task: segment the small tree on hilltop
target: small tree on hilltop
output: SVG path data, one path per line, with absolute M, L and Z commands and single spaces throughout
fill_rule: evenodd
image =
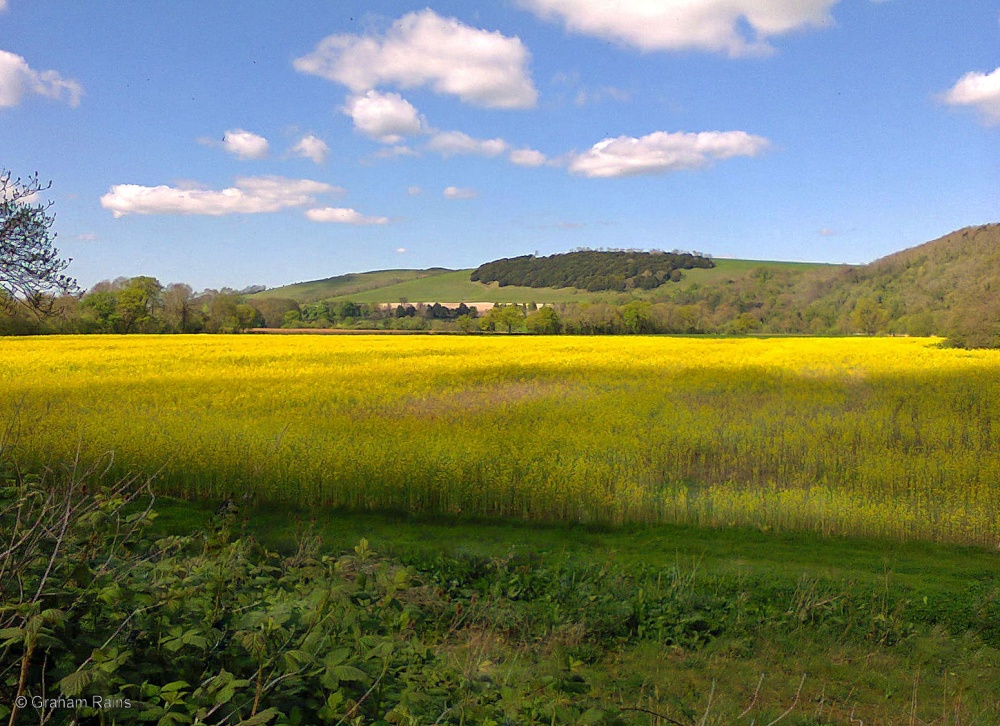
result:
M 70 292 L 76 288 L 75 281 L 62 273 L 72 260 L 62 259 L 53 244 L 56 234 L 50 230 L 55 219 L 48 211 L 54 202 L 36 203 L 36 195 L 50 188 L 52 183 L 41 185 L 37 173 L 26 180 L 12 177 L 11 172 L 0 169 L 0 308 L 8 310 L 21 303 L 37 313 L 51 313 L 54 294 Z

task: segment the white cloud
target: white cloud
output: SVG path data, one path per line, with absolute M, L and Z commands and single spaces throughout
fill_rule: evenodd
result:
M 470 27 L 453 18 L 444 18 L 429 9 L 401 16 L 382 36 L 332 35 L 320 42 L 312 53 L 295 60 L 294 66 L 298 71 L 315 75 L 343 84 L 358 94 L 385 84 L 408 88 L 428 85 L 437 93 L 450 94 L 474 105 L 495 108 L 531 108 L 537 102 L 537 93 L 527 69 L 530 54 L 519 38 Z
M 395 252 L 399 254 L 403 254 L 407 252 L 407 248 L 400 247 L 395 249 Z
M 225 151 L 245 160 L 254 159 L 260 159 L 265 158 L 269 150 L 269 144 L 266 138 L 254 133 L 240 129 L 234 129 L 225 131 L 222 144 Z
M 522 0 L 520 4 L 545 19 L 560 18 L 571 31 L 616 41 L 647 51 L 674 51 L 695 49 L 726 53 L 731 56 L 765 53 L 772 50 L 766 39 L 809 26 L 819 26 L 833 22 L 828 10 L 840 0 L 662 0 Z
M 0 0 L 0 12 L 2 12 L 7 9 L 7 0 Z
M 311 134 L 302 137 L 292 148 L 291 152 L 296 156 L 310 159 L 317 164 L 324 163 L 330 150 L 328 145 L 321 139 Z
M 688 133 L 684 132 L 669 133 L 660 131 L 638 138 L 624 136 L 603 140 L 584 153 L 569 155 L 569 172 L 589 177 L 616 177 L 666 173 L 703 167 L 715 160 L 741 156 L 756 156 L 770 145 L 766 139 L 741 131 Z
M 410 196 L 416 196 L 421 195 L 423 190 L 420 186 L 414 186 L 416 185 L 407 187 L 407 194 Z
M 101 206 L 110 210 L 116 218 L 131 214 L 167 214 L 219 216 L 233 214 L 271 213 L 287 208 L 307 206 L 316 202 L 315 196 L 322 194 L 343 193 L 343 189 L 325 183 L 303 179 L 298 180 L 272 176 L 236 178 L 234 187 L 218 190 L 202 189 L 161 185 L 152 187 L 129 184 L 114 185 L 101 199 Z
M 950 105 L 959 106 L 971 106 L 977 109 L 986 123 L 993 124 L 1000 124 L 1000 67 L 988 74 L 976 72 L 967 73 L 950 89 L 943 96 L 944 101 Z
M 547 157 L 542 152 L 528 148 L 511 151 L 508 156 L 509 160 L 516 165 L 530 167 L 536 167 L 544 165 L 547 161 Z
M 459 155 L 477 155 L 494 157 L 504 153 L 507 149 L 507 144 L 503 139 L 497 138 L 485 140 L 481 139 L 476 139 L 460 131 L 440 131 L 435 133 L 428 143 L 427 148 L 439 153 L 444 156 Z
M 443 191 L 443 196 L 448 199 L 456 200 L 471 199 L 479 196 L 475 190 L 468 188 L 461 188 L 453 186 L 448 186 Z
M 326 207 L 324 208 L 311 209 L 306 212 L 306 217 L 312 221 L 316 222 L 348 224 L 357 226 L 382 225 L 390 223 L 388 217 L 366 216 L 351 208 L 338 208 Z
M 366 94 L 349 97 L 343 109 L 344 113 L 352 118 L 355 128 L 369 137 L 386 144 L 399 144 L 404 137 L 420 133 L 424 124 L 418 113 L 416 108 L 398 94 L 394 93 L 382 93 L 370 89 Z
M 95 241 L 98 239 L 98 235 L 95 233 L 89 232 L 87 233 L 81 233 L 76 235 L 75 239 L 82 241 Z
M 0 109 L 18 106 L 25 95 L 33 94 L 57 100 L 65 97 L 70 106 L 78 107 L 83 91 L 82 87 L 75 81 L 64 79 L 55 70 L 37 71 L 31 68 L 23 57 L 0 49 Z
M 370 156 L 377 159 L 388 159 L 405 156 L 412 157 L 419 156 L 418 152 L 405 145 L 396 145 L 394 146 L 381 148 Z

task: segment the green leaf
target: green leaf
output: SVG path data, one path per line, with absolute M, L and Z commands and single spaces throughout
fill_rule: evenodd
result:
M 366 673 L 355 667 L 347 665 L 339 665 L 330 670 L 339 680 L 348 681 L 363 681 L 369 677 Z
M 160 687 L 160 693 L 177 691 L 191 686 L 185 681 L 175 681 Z
M 157 726 L 170 726 L 173 724 L 186 724 L 191 723 L 190 717 L 176 712 L 168 712 L 157 721 Z
M 314 658 L 308 653 L 302 650 L 294 649 L 284 652 L 283 657 L 286 669 L 292 671 L 296 671 L 304 668 L 314 662 Z
M 271 708 L 257 714 L 249 719 L 244 720 L 237 723 L 236 726 L 259 726 L 267 723 L 280 714 L 280 711 L 276 708 Z
M 0 647 L 6 647 L 23 641 L 24 635 L 24 631 L 19 628 L 6 628 L 1 630 L 0 631 L 0 640 L 4 641 L 0 643 Z
M 338 648 L 329 651 L 323 661 L 323 664 L 328 668 L 332 668 L 341 664 L 346 660 L 350 653 L 350 648 Z
M 94 678 L 93 672 L 89 670 L 71 672 L 59 681 L 58 686 L 62 694 L 68 697 L 74 697 L 82 693 L 85 688 L 93 682 Z

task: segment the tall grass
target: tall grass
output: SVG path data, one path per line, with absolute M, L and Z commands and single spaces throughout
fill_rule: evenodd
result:
M 22 454 L 40 464 L 81 451 L 91 458 L 113 450 L 120 470 L 158 471 L 162 489 L 190 497 L 242 496 L 314 506 L 423 511 L 589 522 L 679 522 L 818 530 L 831 533 L 997 544 L 1000 529 L 1000 353 L 939 349 L 932 339 L 761 339 L 444 337 L 166 337 L 62 337 L 0 340 L 0 415 L 20 415 Z

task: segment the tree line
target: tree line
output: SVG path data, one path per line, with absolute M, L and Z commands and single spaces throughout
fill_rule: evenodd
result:
M 0 316 L 0 335 L 116 333 L 238 333 L 256 328 L 390 330 L 472 333 L 604 335 L 653 334 L 686 334 L 943 335 L 962 347 L 994 347 L 995 340 L 982 333 L 996 327 L 961 313 L 908 313 L 896 295 L 859 288 L 852 293 L 845 287 L 817 285 L 817 278 L 762 267 L 735 280 L 671 290 L 644 300 L 626 294 L 610 295 L 605 301 L 549 304 L 499 304 L 483 310 L 465 305 L 412 303 L 384 304 L 343 301 L 321 301 L 302 304 L 292 299 L 261 295 L 261 287 L 208 289 L 196 293 L 188 283 L 161 284 L 154 276 L 140 276 L 99 282 L 85 293 L 69 293 L 44 298 L 45 315 L 25 305 L 10 305 Z M 837 270 L 832 276 L 851 275 L 852 271 Z M 811 295 L 801 291 L 809 280 Z
M 472 280 L 530 287 L 571 287 L 608 293 L 604 302 L 538 306 L 498 306 L 487 312 L 463 306 L 398 304 L 394 306 L 323 301 L 302 305 L 291 299 L 262 297 L 263 287 L 198 291 L 183 283 L 161 284 L 155 277 L 141 276 L 103 281 L 84 294 L 64 272 L 70 263 L 54 246 L 52 203 L 34 201 L 49 187 L 35 175 L 23 180 L 0 168 L 0 334 L 75 333 L 235 333 L 256 327 L 433 330 L 592 334 L 714 333 L 719 334 L 880 334 L 941 335 L 960 347 L 1000 347 L 1000 304 L 994 283 L 1000 269 L 993 252 L 1000 241 L 1000 224 L 968 228 L 864 266 L 842 266 L 816 270 L 793 270 L 764 264 L 733 278 L 705 284 L 665 285 L 680 280 L 684 269 L 715 267 L 711 258 L 700 253 L 621 250 L 582 250 L 546 257 L 525 256 L 488 262 L 472 273 Z
M 682 270 L 714 267 L 714 262 L 708 257 L 699 253 L 653 251 L 649 252 L 626 250 L 608 251 L 580 250 L 567 253 L 541 257 L 530 255 L 501 259 L 481 265 L 471 275 L 471 280 L 486 283 L 496 282 L 502 287 L 510 285 L 539 288 L 547 287 L 556 288 L 575 287 L 593 292 L 606 291 L 648 290 L 655 289 L 668 282 L 678 282 L 682 276 Z

